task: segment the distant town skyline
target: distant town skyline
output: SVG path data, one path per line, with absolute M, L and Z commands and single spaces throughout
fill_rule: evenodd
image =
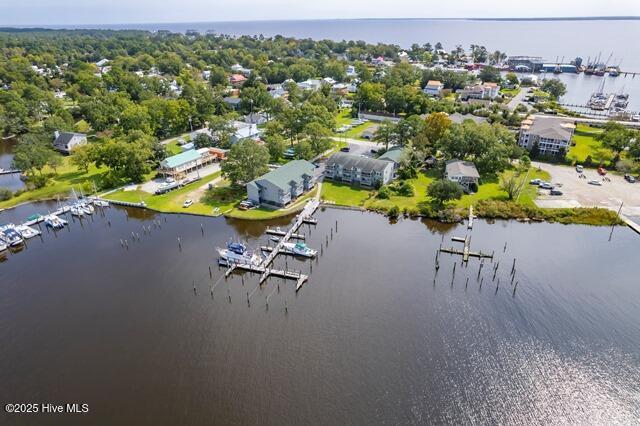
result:
M 201 22 L 261 20 L 392 18 L 523 18 L 640 16 L 640 3 L 635 0 L 613 0 L 606 2 L 599 0 L 540 0 L 525 4 L 518 2 L 499 0 L 487 0 L 483 2 L 472 0 L 454 0 L 447 2 L 438 2 L 426 0 L 399 0 L 392 2 L 377 0 L 345 2 L 341 0 L 326 0 L 320 3 L 291 0 L 243 0 L 241 7 L 229 7 L 229 3 L 218 0 L 113 0 L 109 1 L 101 0 L 32 0 L 23 2 L 12 1 L 3 5 L 0 26 L 69 25 Z

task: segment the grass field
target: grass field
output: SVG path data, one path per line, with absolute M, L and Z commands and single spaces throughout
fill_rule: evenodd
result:
M 172 140 L 172 141 L 165 145 L 165 147 L 169 156 L 180 154 L 182 152 L 183 152 L 179 145 L 177 140 Z
M 324 180 L 322 187 L 321 199 L 338 205 L 349 206 L 356 206 L 363 207 L 366 200 L 370 198 L 374 193 L 374 191 L 368 189 L 356 187 L 346 184 Z
M 131 191 L 120 190 L 107 195 L 103 198 L 114 200 L 136 203 L 144 201 L 149 208 L 162 212 L 180 212 L 213 215 L 214 208 L 218 208 L 220 214 L 229 209 L 236 203 L 234 202 L 219 202 L 201 197 L 198 199 L 192 199 L 194 204 L 188 208 L 183 208 L 183 204 L 186 199 L 191 197 L 190 194 L 220 176 L 220 172 L 217 172 L 198 181 L 185 186 L 177 190 L 160 195 L 155 195 L 138 189 Z
M 508 89 L 502 88 L 500 91 L 500 93 L 506 96 L 511 97 L 515 97 L 521 90 L 520 88 Z
M 344 137 L 354 139 L 365 140 L 360 136 L 362 132 L 377 124 L 370 121 L 365 122 L 365 123 L 355 127 L 343 133 L 334 133 L 334 136 L 339 137 Z M 352 110 L 348 109 L 342 109 L 336 117 L 336 127 L 340 127 L 345 124 L 349 124 L 353 119 L 350 114 Z
M 590 155 L 594 163 L 607 162 L 614 158 L 613 152 L 607 148 L 603 147 L 601 143 L 595 139 L 595 136 L 603 131 L 601 129 L 597 129 L 586 125 L 579 124 L 574 134 L 573 138 L 575 145 L 570 148 L 567 157 L 570 161 L 578 163 L 584 162 L 587 157 Z

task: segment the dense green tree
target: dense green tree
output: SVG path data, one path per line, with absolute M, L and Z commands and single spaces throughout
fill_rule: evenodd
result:
M 427 189 L 427 194 L 441 207 L 448 201 L 462 198 L 463 192 L 462 187 L 455 182 L 445 179 L 439 179 L 430 183 Z
M 556 78 L 548 79 L 544 80 L 540 88 L 543 91 L 549 94 L 552 98 L 556 100 L 563 96 L 566 92 L 566 85 L 560 80 Z
M 499 83 L 501 80 L 500 71 L 498 68 L 491 66 L 485 66 L 480 72 L 477 77 L 483 82 L 488 82 Z
M 268 149 L 252 140 L 244 139 L 232 146 L 227 156 L 227 160 L 222 163 L 221 167 L 223 176 L 229 180 L 234 185 L 243 185 L 255 179 L 268 171 L 269 155 Z

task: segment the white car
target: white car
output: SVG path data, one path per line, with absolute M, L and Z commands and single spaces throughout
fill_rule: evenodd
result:
M 190 199 L 187 199 L 183 204 L 183 208 L 187 208 L 191 206 L 193 203 L 194 202 Z
M 590 180 L 588 183 L 592 185 L 598 186 L 602 186 L 602 182 L 598 180 Z

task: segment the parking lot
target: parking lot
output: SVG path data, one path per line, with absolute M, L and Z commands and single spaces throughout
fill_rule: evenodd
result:
M 617 211 L 624 202 L 622 213 L 628 216 L 640 216 L 640 183 L 629 183 L 621 176 L 608 173 L 607 177 L 611 180 L 605 182 L 595 169 L 585 169 L 586 180 L 579 178 L 575 168 L 564 166 L 533 162 L 533 166 L 546 171 L 551 175 L 551 184 L 563 184 L 559 189 L 564 193 L 560 196 L 549 196 L 548 191 L 540 190 L 540 195 L 535 203 L 541 207 L 599 207 Z M 587 183 L 591 180 L 598 180 L 602 182 L 602 186 L 595 186 Z

